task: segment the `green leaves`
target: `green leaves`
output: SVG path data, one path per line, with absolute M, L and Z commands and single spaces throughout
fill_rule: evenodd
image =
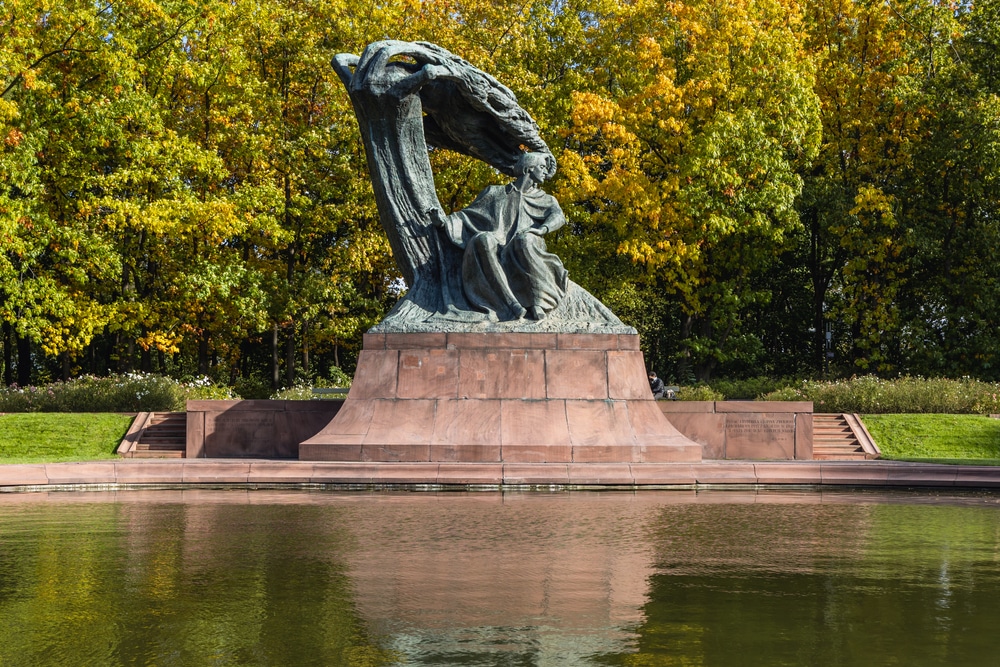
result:
M 537 120 L 560 165 L 552 189 L 571 223 L 549 241 L 574 277 L 640 328 L 650 362 L 681 377 L 763 368 L 826 369 L 825 326 L 832 325 L 833 366 L 852 371 L 997 374 L 1000 188 L 1000 24 L 997 0 L 961 7 L 797 0 L 694 0 L 690 2 L 575 0 L 509 6 L 481 0 L 378 3 L 365 11 L 341 0 L 265 0 L 251 4 L 206 0 L 128 0 L 107 4 L 12 0 L 0 16 L 0 317 L 40 350 L 39 371 L 57 357 L 102 370 L 159 357 L 160 371 L 260 374 L 273 357 L 276 327 L 287 377 L 311 354 L 339 364 L 402 289 L 378 220 L 353 111 L 329 60 L 387 36 L 438 42 L 504 82 Z M 438 196 L 448 209 L 460 208 L 499 176 L 480 162 L 433 150 Z

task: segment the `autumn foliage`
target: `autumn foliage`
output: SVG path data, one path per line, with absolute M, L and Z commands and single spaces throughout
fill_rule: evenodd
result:
M 869 372 L 1000 378 L 1000 1 L 965 3 L 828 0 L 570 0 L 516 3 L 446 0 L 349 3 L 338 0 L 123 0 L 115 2 L 13 0 L 0 6 L 0 366 L 5 384 L 138 369 L 181 376 L 208 373 L 221 383 L 275 386 L 352 365 L 363 331 L 378 321 L 404 289 L 378 221 L 356 121 L 329 60 L 383 38 L 437 42 L 506 83 L 536 119 L 561 168 L 549 190 L 561 201 L 570 223 L 550 241 L 574 277 L 641 332 L 648 363 L 668 378 Z M 467 204 L 481 188 L 502 178 L 484 164 L 442 151 L 431 152 L 440 200 L 450 210 Z

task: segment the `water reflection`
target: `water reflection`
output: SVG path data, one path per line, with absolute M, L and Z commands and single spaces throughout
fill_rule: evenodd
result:
M 993 664 L 1000 641 L 993 629 L 1000 617 L 1000 529 L 997 498 L 991 495 L 707 492 L 464 494 L 359 494 L 282 491 L 165 491 L 0 495 L 0 665 L 157 664 L 328 665 L 428 664 L 496 665 Z
M 613 495 L 530 494 L 501 496 L 439 496 L 432 501 L 412 503 L 412 496 L 382 499 L 380 517 L 357 526 L 357 548 L 349 566 L 361 615 L 392 640 L 392 648 L 419 664 L 583 664 L 590 655 L 624 651 L 635 644 L 634 627 L 641 622 L 652 561 L 649 545 L 640 536 L 647 533 L 652 499 Z

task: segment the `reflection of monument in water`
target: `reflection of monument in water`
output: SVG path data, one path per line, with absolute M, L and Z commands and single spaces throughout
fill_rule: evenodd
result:
M 340 54 L 333 64 L 347 89 L 358 118 L 381 221 L 409 291 L 387 317 L 366 335 L 353 386 L 342 410 L 325 429 L 299 446 L 299 459 L 355 461 L 568 462 L 664 462 L 701 460 L 701 447 L 678 432 L 655 406 L 648 385 L 637 333 L 585 290 L 570 280 L 558 257 L 546 250 L 545 237 L 567 223 L 558 202 L 538 187 L 556 173 L 556 163 L 537 126 L 508 88 L 462 59 L 433 44 L 386 41 L 370 44 L 360 56 Z M 437 199 L 427 145 L 453 150 L 481 160 L 515 180 L 507 185 L 489 187 L 467 208 L 446 215 Z
M 438 498 L 380 497 L 381 512 L 366 512 L 366 521 L 354 528 L 355 547 L 347 563 L 359 614 L 384 647 L 410 656 L 440 656 L 440 662 L 463 662 L 454 656 L 477 657 L 485 665 L 493 655 L 511 665 L 511 654 L 525 656 L 532 665 L 579 665 L 593 655 L 629 653 L 635 643 L 634 629 L 644 621 L 642 610 L 647 601 L 649 576 L 653 573 L 652 555 L 644 539 L 636 539 L 640 520 L 622 523 L 622 502 L 648 518 L 658 499 L 618 495 L 611 501 L 596 496 L 544 495 L 478 497 L 458 494 Z

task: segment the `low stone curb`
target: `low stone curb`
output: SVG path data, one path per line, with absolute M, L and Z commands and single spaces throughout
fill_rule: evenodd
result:
M 567 464 L 314 462 L 310 461 L 243 459 L 215 460 L 193 459 L 189 460 L 111 460 L 98 462 L 0 465 L 0 492 L 39 490 L 87 485 L 139 487 L 149 485 L 336 485 L 370 487 L 410 486 L 415 487 L 460 487 L 497 489 L 505 487 L 618 488 L 692 488 L 722 486 L 811 486 L 1000 488 L 1000 467 L 955 466 L 881 461 L 773 461 L 706 461 L 698 463 L 658 464 Z

